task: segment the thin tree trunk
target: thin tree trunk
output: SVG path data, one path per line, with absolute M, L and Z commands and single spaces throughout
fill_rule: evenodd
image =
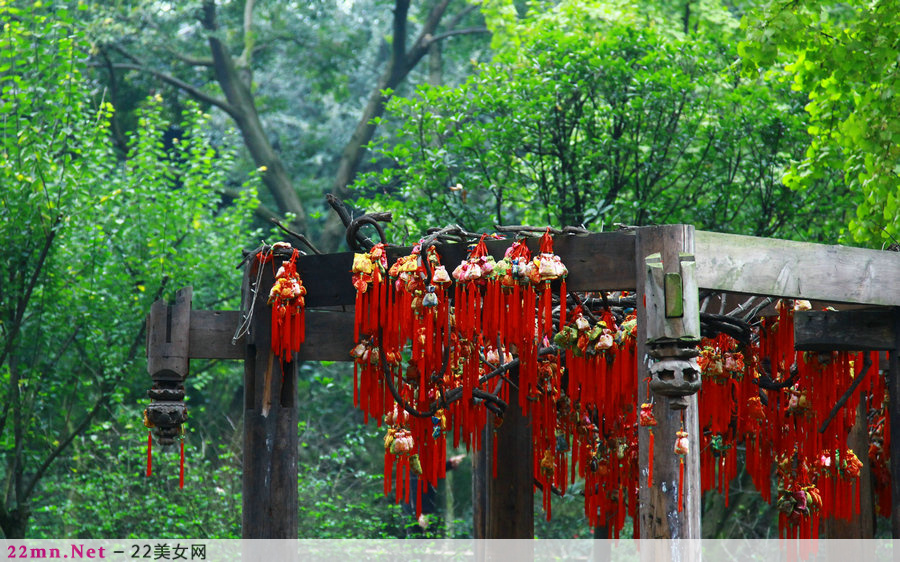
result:
M 260 120 L 253 95 L 248 85 L 244 82 L 231 54 L 215 33 L 217 29 L 215 1 L 206 0 L 203 5 L 203 25 L 210 32 L 209 43 L 216 78 L 226 97 L 228 105 L 224 108 L 235 121 L 256 166 L 262 170 L 261 179 L 275 200 L 279 213 L 293 213 L 296 217 L 291 224 L 293 229 L 300 232 L 307 232 L 308 226 L 306 212 L 278 154 L 271 145 Z
M 409 0 L 396 0 L 394 10 L 393 39 L 391 61 L 370 95 L 361 117 L 350 139 L 343 149 L 333 184 L 331 193 L 342 199 L 346 199 L 349 194 L 349 186 L 354 179 L 368 143 L 372 140 L 376 127 L 373 120 L 384 115 L 385 105 L 392 98 L 392 93 L 403 81 L 436 41 L 434 34 L 451 0 L 440 0 L 431 10 L 418 37 L 409 51 L 405 49 Z M 317 245 L 325 251 L 334 251 L 345 236 L 345 228 L 339 217 L 332 213 L 326 221 Z

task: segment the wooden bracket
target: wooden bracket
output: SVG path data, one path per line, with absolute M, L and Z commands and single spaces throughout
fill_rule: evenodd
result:
M 684 342 L 700 342 L 699 299 L 695 273 L 695 263 L 694 256 L 688 253 L 679 252 L 676 259 L 673 255 L 666 263 L 660 253 L 651 254 L 645 258 L 646 278 L 644 290 L 648 312 L 647 338 L 649 343 Z
M 188 376 L 190 355 L 189 338 L 191 317 L 192 287 L 186 287 L 176 292 L 175 304 L 167 306 L 161 299 L 152 304 L 148 320 L 147 341 L 148 363 L 148 372 L 154 381 L 172 381 L 181 382 Z

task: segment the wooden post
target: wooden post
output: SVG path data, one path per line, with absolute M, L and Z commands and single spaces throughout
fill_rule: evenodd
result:
M 483 429 L 482 448 L 473 454 L 472 481 L 473 523 L 473 538 L 478 539 L 487 539 L 487 518 L 489 510 L 488 491 L 488 479 L 492 477 L 490 465 L 490 459 L 492 458 L 491 449 L 493 445 L 493 428 L 489 425 Z
M 847 447 L 854 451 L 863 462 L 863 466 L 860 470 L 860 475 L 855 485 L 860 487 L 860 513 L 853 515 L 851 519 L 847 521 L 834 517 L 824 519 L 823 524 L 824 536 L 828 539 L 873 539 L 875 528 L 872 476 L 871 466 L 867 461 L 868 445 L 868 428 L 866 400 L 861 396 L 857 408 L 856 421 L 849 434 L 847 440 Z M 877 376 L 877 365 L 873 365 L 874 373 L 866 376 Z
M 900 307 L 894 307 L 894 332 L 895 338 L 894 349 L 889 352 L 888 381 L 890 430 L 891 437 L 890 450 L 891 477 L 892 483 L 892 504 L 891 527 L 893 538 L 900 538 Z
M 192 287 L 185 287 L 176 292 L 174 305 L 168 305 L 162 300 L 157 300 L 152 304 L 148 320 L 147 340 L 148 360 L 148 371 L 154 381 L 169 381 L 181 384 L 188 375 L 190 354 L 189 345 L 190 324 L 191 320 Z
M 147 323 L 147 346 L 148 358 L 147 367 L 154 384 L 147 392 L 152 401 L 145 410 L 146 419 L 154 428 L 155 440 L 161 445 L 171 445 L 181 438 L 184 423 L 187 418 L 187 410 L 184 401 L 185 394 L 183 384 L 188 375 L 190 352 L 189 343 L 192 297 L 192 287 L 186 287 L 177 291 L 174 305 L 167 305 L 163 300 L 158 300 L 152 304 Z
M 283 364 L 271 352 L 271 309 L 267 305 L 268 289 L 274 282 L 272 267 L 264 266 L 260 287 L 253 286 L 250 274 L 251 265 L 246 269 L 242 294 L 243 310 L 248 310 L 255 299 L 255 304 L 251 326 L 246 338 L 244 431 L 243 448 L 242 539 L 296 539 L 298 531 L 298 498 L 297 494 L 298 472 L 298 454 L 296 392 L 296 360 Z
M 534 535 L 534 483 L 531 428 L 527 417 L 523 415 L 518 405 L 518 390 L 511 386 L 509 401 L 501 426 L 495 431 L 490 421 L 484 430 L 482 449 L 475 454 L 473 470 L 473 517 L 474 531 L 473 536 L 477 539 L 532 539 Z M 494 454 L 496 447 L 497 477 L 493 477 L 492 459 Z M 510 371 L 511 380 L 518 381 L 518 368 Z
M 489 471 L 485 477 L 487 482 L 489 510 L 486 519 L 486 539 L 534 539 L 534 479 L 532 449 L 532 434 L 528 418 L 524 416 L 518 405 L 518 390 L 514 387 L 510 387 L 509 404 L 504 415 L 503 422 L 495 433 L 489 426 L 486 431 L 493 433 L 490 446 L 496 449 L 496 479 Z M 510 372 L 511 380 L 518 381 L 518 368 Z
M 653 486 L 647 487 L 649 455 L 649 431 L 643 427 L 639 428 L 640 504 L 640 535 L 642 539 L 701 539 L 700 520 L 700 493 L 699 432 L 697 394 L 688 397 L 688 408 L 681 411 L 671 410 L 668 404 L 669 400 L 663 397 L 655 398 L 654 413 L 658 424 L 654 429 L 655 440 Z M 636 287 L 638 323 L 638 397 L 640 403 L 650 402 L 646 380 L 650 376 L 647 351 L 648 303 L 644 302 L 646 273 L 645 257 L 660 252 L 665 273 L 678 273 L 681 253 L 694 254 L 693 230 L 690 224 L 640 228 L 637 233 L 635 258 L 637 279 Z M 683 507 L 679 511 L 679 457 L 674 453 L 675 433 L 683 427 L 688 434 L 690 453 L 684 457 Z M 665 310 L 657 305 L 654 310 Z

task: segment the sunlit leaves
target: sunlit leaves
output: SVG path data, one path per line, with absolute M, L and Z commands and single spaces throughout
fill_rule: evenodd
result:
M 699 34 L 688 39 L 635 24 L 632 17 L 623 17 L 624 23 L 609 23 L 588 16 L 576 23 L 564 2 L 557 11 L 524 18 L 518 25 L 524 31 L 521 49 L 502 52 L 498 62 L 480 66 L 478 74 L 456 88 L 420 88 L 412 98 L 393 100 L 390 110 L 404 119 L 397 142 L 386 141 L 376 147 L 391 163 L 358 184 L 368 195 L 360 205 L 394 209 L 410 235 L 453 221 L 471 229 L 489 229 L 496 223 L 581 224 L 596 230 L 617 222 L 632 224 L 687 222 L 703 228 L 765 236 L 779 235 L 809 240 L 826 238 L 834 231 L 820 195 L 833 178 L 820 173 L 810 190 L 799 197 L 780 182 L 791 161 L 801 156 L 807 141 L 801 98 L 782 83 L 740 77 L 732 47 L 716 38 Z M 843 209 L 840 190 L 827 207 Z M 569 24 L 551 25 L 554 16 Z
M 83 32 L 66 12 L 29 7 L 8 18 L 9 6 L 0 6 L 5 23 L 0 41 L 0 77 L 6 110 L 0 118 L 0 178 L 2 182 L 0 234 L 5 258 L 0 264 L 0 371 L 8 375 L 0 390 L 4 403 L 13 405 L 0 440 L 6 457 L 2 467 L 19 466 L 18 472 L 0 472 L 3 478 L 18 480 L 7 485 L 6 508 L 27 507 L 41 487 L 30 488 L 33 478 L 48 477 L 37 468 L 74 433 L 82 431 L 81 421 L 92 411 L 101 419 L 127 401 L 138 419 L 135 390 L 147 387 L 142 367 L 144 319 L 153 298 L 168 297 L 181 286 L 196 284 L 194 302 L 198 305 L 215 300 L 234 303 L 238 295 L 239 275 L 234 268 L 242 248 L 255 242 L 254 233 L 245 230 L 255 199 L 252 181 L 235 205 L 226 206 L 217 190 L 235 179 L 228 176 L 234 143 L 210 141 L 203 113 L 190 106 L 176 125 L 163 118 L 162 99 L 150 99 L 140 113 L 140 127 L 124 160 L 118 159 L 109 131 L 112 106 L 98 100 L 83 73 L 88 49 Z M 175 130 L 180 141 L 165 144 Z
M 900 35 L 899 3 L 894 0 L 873 2 L 772 2 L 746 21 L 750 37 L 741 47 L 747 67 L 775 68 L 783 62 L 794 87 L 808 95 L 809 132 L 814 138 L 803 161 L 796 164 L 785 177 L 786 183 L 796 189 L 805 189 L 828 168 L 839 170 L 852 190 L 857 212 L 848 220 L 848 239 L 858 243 L 879 246 L 900 239 L 900 217 L 896 205 L 900 182 L 897 171 L 900 160 L 900 109 L 895 92 L 900 82 L 900 69 L 897 64 L 897 39 Z

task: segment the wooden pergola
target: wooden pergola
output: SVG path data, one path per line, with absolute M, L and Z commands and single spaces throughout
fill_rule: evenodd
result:
M 688 289 L 854 304 L 849 311 L 798 313 L 795 330 L 798 349 L 889 350 L 888 383 L 890 396 L 900 397 L 900 253 L 696 231 L 690 224 L 633 228 L 626 231 L 555 237 L 554 249 L 569 269 L 568 291 L 635 291 L 638 297 L 638 358 L 646 357 L 646 327 L 664 307 L 645 296 L 648 257 L 658 253 L 665 273 L 678 274 L 681 261 L 692 256 L 696 286 Z M 268 266 L 257 284 L 248 267 L 244 277 L 242 311 L 191 310 L 191 288 L 179 290 L 173 306 L 155 302 L 148 325 L 148 366 L 151 376 L 185 379 L 191 358 L 244 359 L 243 532 L 244 538 L 296 538 L 298 461 L 296 375 L 297 360 L 287 364 L 289 372 L 281 373 L 281 362 L 270 357 L 271 313 L 265 301 L 274 278 Z M 533 538 L 533 472 L 529 423 L 512 398 L 498 435 L 496 479 L 483 469 L 494 445 L 487 434 L 481 453 L 474 458 L 475 538 Z M 300 255 L 296 266 L 306 288 L 306 340 L 296 358 L 302 361 L 349 361 L 352 348 L 355 292 L 350 279 L 353 254 Z M 641 538 L 700 538 L 700 455 L 687 455 L 683 512 L 677 509 L 678 460 L 670 445 L 656 442 L 653 487 L 642 480 L 639 496 Z M 900 536 L 900 438 L 891 441 L 893 537 Z M 699 450 L 697 395 L 690 397 L 685 419 L 691 450 Z M 437 247 L 442 263 L 452 266 L 467 258 L 466 244 L 443 244 Z M 659 434 L 673 434 L 682 424 L 681 414 L 663 407 L 657 417 Z M 890 433 L 900 436 L 900 400 L 890 400 Z M 639 464 L 646 467 L 648 456 L 647 430 L 643 427 L 639 433 Z M 499 259 L 511 241 L 487 241 L 489 253 Z M 253 309 L 248 333 L 232 343 L 236 329 Z M 647 378 L 648 361 L 639 360 L 637 381 Z M 410 249 L 388 248 L 389 263 Z M 646 385 L 639 384 L 639 402 L 648 401 Z M 696 293 L 682 297 L 697 300 Z M 536 240 L 528 244 L 536 251 Z

